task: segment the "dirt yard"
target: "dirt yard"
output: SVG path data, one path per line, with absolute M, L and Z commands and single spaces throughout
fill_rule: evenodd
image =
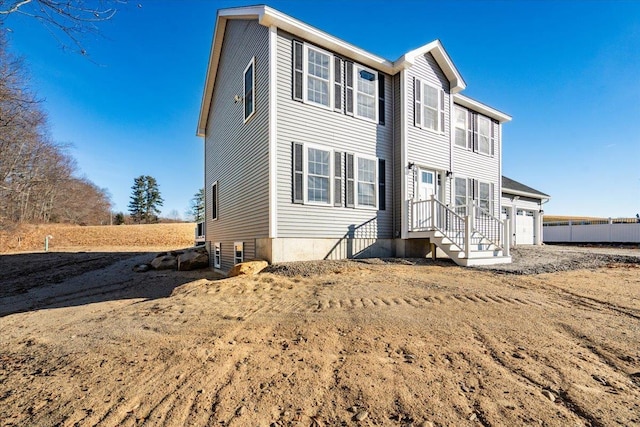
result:
M 130 426 L 134 425 L 203 426 L 625 426 L 640 425 L 640 250 L 548 247 L 516 250 L 514 265 L 495 269 L 463 269 L 445 261 L 401 260 L 335 261 L 281 265 L 255 276 L 219 280 L 211 271 L 134 273 L 131 267 L 154 256 L 148 253 L 66 253 L 1 255 L 0 265 L 0 426 Z

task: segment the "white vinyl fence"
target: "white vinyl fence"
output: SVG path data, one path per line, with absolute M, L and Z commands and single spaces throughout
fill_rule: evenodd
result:
M 609 218 L 608 220 L 598 220 L 584 221 L 580 220 L 551 222 L 543 224 L 543 241 L 551 243 L 555 242 L 560 243 L 640 243 L 640 222 L 635 218 L 619 218 L 613 219 Z

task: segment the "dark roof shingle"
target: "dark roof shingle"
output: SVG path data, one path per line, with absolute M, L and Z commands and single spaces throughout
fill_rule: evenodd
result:
M 516 191 L 518 192 L 529 193 L 533 195 L 538 195 L 544 197 L 550 197 L 549 195 L 534 189 L 521 183 L 509 178 L 505 176 L 502 176 L 502 188 L 503 192 L 509 192 L 508 190 Z

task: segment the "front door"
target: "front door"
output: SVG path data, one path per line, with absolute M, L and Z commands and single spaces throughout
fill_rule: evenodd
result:
M 436 194 L 435 172 L 423 169 L 419 169 L 418 186 L 417 192 L 418 200 L 427 200 L 431 199 L 431 196 Z

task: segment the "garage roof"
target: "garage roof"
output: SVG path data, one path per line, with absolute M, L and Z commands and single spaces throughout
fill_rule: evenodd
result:
M 549 195 L 541 192 L 505 176 L 502 176 L 502 191 L 507 193 L 540 199 L 547 199 L 551 197 Z

